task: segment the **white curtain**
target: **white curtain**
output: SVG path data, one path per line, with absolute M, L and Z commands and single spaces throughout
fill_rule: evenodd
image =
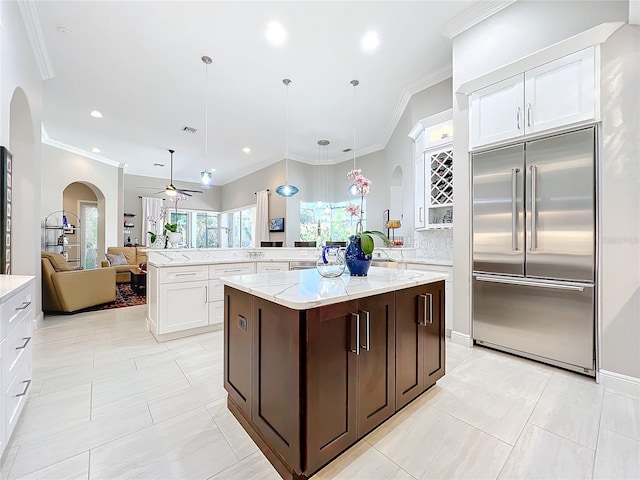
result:
M 141 225 L 142 229 L 141 233 L 143 239 L 145 239 L 144 245 L 151 245 L 150 236 L 147 232 L 151 231 L 158 235 L 162 234 L 163 228 L 164 227 L 161 223 L 161 219 L 163 203 L 161 198 L 150 198 L 144 197 L 141 199 L 142 203 L 142 223 Z
M 259 247 L 262 241 L 269 241 L 268 218 L 268 190 L 264 190 L 256 193 L 257 198 L 257 202 L 255 226 L 255 246 Z

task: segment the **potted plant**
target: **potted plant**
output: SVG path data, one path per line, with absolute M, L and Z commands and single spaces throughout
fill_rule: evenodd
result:
M 178 223 L 166 223 L 164 227 L 164 233 L 173 246 L 171 247 L 177 247 L 182 241 L 182 233 L 178 231 Z

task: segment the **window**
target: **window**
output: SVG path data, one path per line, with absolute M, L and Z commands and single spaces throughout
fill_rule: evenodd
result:
M 220 246 L 225 247 L 239 248 L 252 246 L 253 238 L 254 220 L 256 212 L 256 207 L 252 206 L 241 209 L 226 212 L 221 214 L 220 219 L 220 229 L 228 234 L 222 237 L 222 241 Z
M 307 202 L 300 202 L 300 239 L 303 241 L 318 241 L 319 245 L 324 244 L 327 240 L 332 241 L 347 241 L 349 237 L 355 233 L 357 218 L 350 215 L 346 209 L 347 205 L 355 201 L 346 201 L 329 203 Z M 366 230 L 366 219 L 363 219 L 363 226 Z M 366 210 L 366 199 L 362 207 Z M 359 198 L 357 202 L 359 205 Z
M 200 248 L 219 247 L 218 233 L 219 231 L 218 224 L 218 214 L 211 212 L 196 212 L 196 220 L 195 243 L 195 248 Z

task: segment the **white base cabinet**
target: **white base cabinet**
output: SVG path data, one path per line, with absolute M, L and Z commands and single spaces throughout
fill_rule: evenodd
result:
M 256 267 L 255 263 L 237 263 L 235 264 L 222 264 L 210 265 L 208 270 L 209 280 L 209 325 L 217 325 L 223 328 L 224 314 L 224 285 L 218 279 L 223 276 L 234 275 L 239 275 L 256 273 Z
M 1 388 L 0 409 L 0 457 L 5 449 L 15 428 L 25 404 L 29 396 L 32 378 L 32 349 L 31 340 L 34 312 L 31 293 L 33 277 L 20 277 L 26 279 L 23 283 L 13 291 L 3 296 L 0 305 L 0 384 Z M 12 276 L 0 276 L 6 278 Z

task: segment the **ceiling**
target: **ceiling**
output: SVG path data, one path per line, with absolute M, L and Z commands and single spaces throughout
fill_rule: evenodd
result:
M 288 158 L 309 163 L 336 162 L 352 158 L 353 153 L 342 150 L 354 147 L 354 111 L 357 156 L 384 148 L 410 95 L 451 74 L 451 42 L 442 32 L 445 25 L 478 1 L 281 2 L 203 1 L 41 1 L 35 2 L 51 78 L 44 81 L 43 118 L 45 142 L 85 153 L 90 157 L 127 165 L 124 173 L 169 178 L 169 149 L 174 149 L 174 178 L 198 183 L 200 170 L 215 168 L 214 184 L 221 185 L 285 158 L 286 88 L 281 81 L 286 78 L 293 80 L 288 89 Z M 269 44 L 264 32 L 271 21 L 280 22 L 288 36 L 280 48 Z M 375 52 L 364 52 L 359 41 L 369 30 L 377 32 L 381 43 Z M 328 151 L 320 151 L 316 141 L 329 139 Z M 214 59 L 209 68 L 200 60 L 204 54 Z M 88 114 L 97 109 L 104 115 L 98 120 Z M 196 128 L 197 133 L 183 133 L 184 126 Z M 352 78 L 361 82 L 354 92 Z M 101 153 L 90 153 L 95 146 Z M 250 147 L 249 155 L 241 150 Z

